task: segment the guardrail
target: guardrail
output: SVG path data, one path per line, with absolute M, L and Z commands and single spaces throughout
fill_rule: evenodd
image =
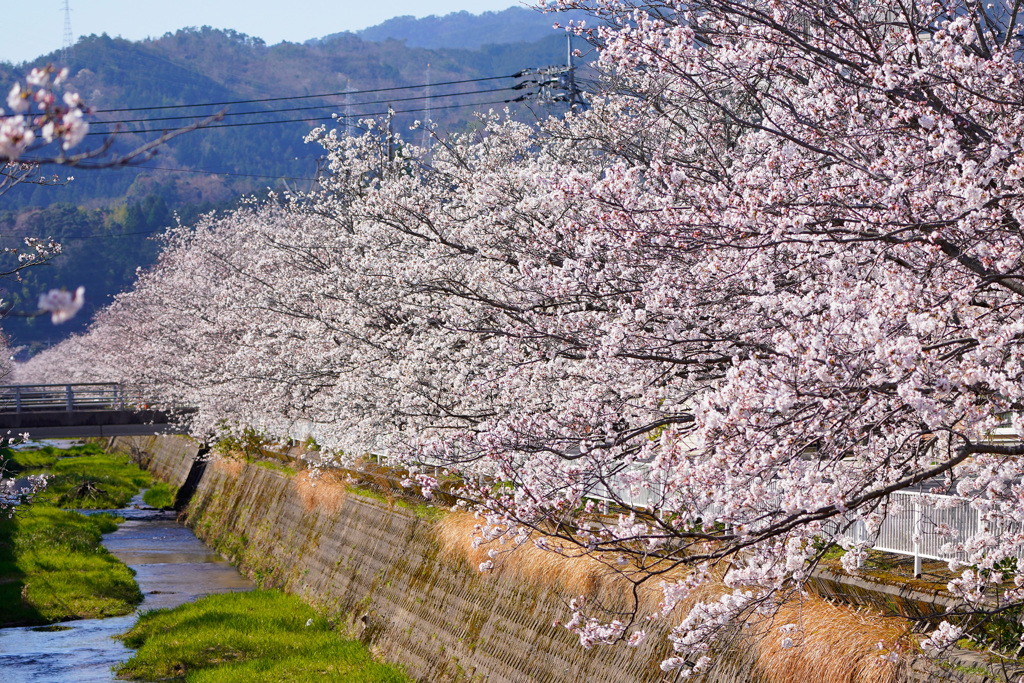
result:
M 873 534 L 869 534 L 864 520 L 858 520 L 845 531 L 843 537 L 871 549 L 911 557 L 914 561 L 914 576 L 921 576 L 923 559 L 942 561 L 954 559 L 965 561 L 969 558 L 967 552 L 943 550 L 944 546 L 966 541 L 981 533 L 993 530 L 969 499 L 957 496 L 909 491 L 895 492 L 888 497 L 885 512 L 877 529 Z M 654 509 L 662 499 L 659 484 L 645 477 L 646 485 L 639 488 L 629 486 L 624 474 L 609 478 L 607 487 L 599 485 L 587 496 L 614 503 L 621 502 L 637 507 Z M 702 511 L 702 517 L 727 524 L 732 521 L 722 517 L 722 508 L 712 504 Z M 1020 524 L 995 529 L 1000 532 L 1020 531 Z M 766 487 L 771 494 L 777 491 L 777 486 L 770 483 Z M 1024 547 L 1017 555 L 1024 558 Z
M 83 384 L 9 385 L 0 386 L 0 413 L 15 413 L 49 411 L 99 410 L 124 410 L 136 407 L 137 397 L 133 396 L 129 399 L 124 387 L 117 383 L 89 383 Z
M 949 543 L 968 540 L 980 533 L 991 531 L 980 510 L 972 505 L 970 500 L 961 497 L 911 492 L 898 492 L 890 496 L 890 505 L 893 509 L 886 515 L 874 537 L 867 539 L 870 547 L 877 550 L 914 557 L 914 576 L 921 575 L 921 558 L 943 561 L 952 559 L 967 560 L 967 554 L 962 552 L 944 552 L 941 547 Z M 998 531 L 1012 531 L 1008 527 Z
M 980 510 L 972 506 L 969 499 L 950 495 L 906 491 L 893 493 L 889 497 L 881 523 L 873 534 L 869 534 L 864 520 L 858 520 L 848 528 L 842 536 L 871 549 L 911 557 L 914 561 L 914 575 L 919 577 L 922 572 L 922 560 L 948 561 L 955 558 L 967 562 L 968 552 L 944 552 L 943 546 L 965 541 L 990 529 Z M 656 513 L 663 501 L 661 483 L 654 480 L 644 466 L 639 466 L 643 476 L 636 477 L 636 470 L 613 475 L 587 492 L 585 497 L 614 504 L 624 504 Z M 701 517 L 728 525 L 733 521 L 722 516 L 723 510 L 719 505 L 711 505 L 703 509 Z M 377 463 L 384 467 L 397 465 L 384 456 L 376 456 Z M 777 484 L 769 483 L 766 487 L 770 495 L 778 493 Z M 439 468 L 444 465 L 422 462 L 418 466 Z M 632 487 L 627 480 L 632 477 L 644 483 Z M 1018 524 L 1014 528 L 1000 527 L 997 531 L 1020 531 Z M 826 528 L 837 529 L 837 522 L 826 523 Z M 1024 559 L 1024 547 L 1018 555 Z

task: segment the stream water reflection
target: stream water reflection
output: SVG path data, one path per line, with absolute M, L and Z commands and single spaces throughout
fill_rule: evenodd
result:
M 127 518 L 118 530 L 104 537 L 104 545 L 115 555 L 136 571 L 136 579 L 145 597 L 138 611 L 176 606 L 206 595 L 224 592 L 252 590 L 254 585 L 239 574 L 237 570 L 197 539 L 189 529 L 178 524 L 173 512 L 162 512 L 143 507 L 140 496 L 133 500 L 133 507 L 115 512 Z M 56 626 L 67 630 L 40 630 L 30 627 L 0 629 L 0 682 L 5 683 L 87 683 L 114 681 L 111 666 L 127 659 L 132 652 L 112 637 L 127 630 L 135 620 L 135 614 L 122 617 L 65 622 Z

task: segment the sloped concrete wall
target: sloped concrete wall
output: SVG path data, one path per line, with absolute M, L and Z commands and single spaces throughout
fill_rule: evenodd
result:
M 560 682 L 655 683 L 665 679 L 658 663 L 667 656 L 665 640 L 652 634 L 648 644 L 635 649 L 619 646 L 585 651 L 570 633 L 552 622 L 567 615 L 567 596 L 550 589 L 510 583 L 440 559 L 427 521 L 408 511 L 350 493 L 336 511 L 305 506 L 287 475 L 257 466 L 209 467 L 189 507 L 189 523 L 199 536 L 264 584 L 279 586 L 340 615 L 351 615 L 365 638 L 382 658 L 403 664 L 419 681 Z M 731 667 L 716 680 L 740 683 L 750 679 L 737 667 Z
M 129 437 L 113 437 L 107 449 L 131 454 L 141 466 L 148 470 L 159 479 L 175 487 L 181 487 L 187 479 L 194 459 L 200 448 L 196 442 L 184 436 L 133 436 Z

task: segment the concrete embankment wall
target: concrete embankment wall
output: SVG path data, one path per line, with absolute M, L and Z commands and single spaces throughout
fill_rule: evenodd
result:
M 573 596 L 553 585 L 539 586 L 500 575 L 484 574 L 443 553 L 430 520 L 389 502 L 349 492 L 323 503 L 301 478 L 273 468 L 233 461 L 219 461 L 205 468 L 188 509 L 188 525 L 203 539 L 263 585 L 283 588 L 343 619 L 381 658 L 402 664 L 417 681 L 440 683 L 468 681 L 557 683 L 656 683 L 667 679 L 657 664 L 670 654 L 664 631 L 644 624 L 651 635 L 639 648 L 598 646 L 585 651 L 573 635 L 552 621 L 569 618 L 567 603 Z M 179 487 L 187 478 L 198 446 L 180 437 L 162 437 L 152 444 L 148 467 L 159 477 Z M 765 680 L 754 672 L 751 648 L 739 647 L 704 679 L 705 683 L 754 683 Z M 962 680 L 980 683 L 994 678 L 939 672 L 918 662 L 902 667 L 901 681 Z M 113 446 L 128 449 L 122 439 Z
M 594 650 L 584 650 L 574 635 L 552 622 L 569 618 L 567 603 L 572 596 L 550 587 L 533 586 L 482 573 L 441 555 L 429 521 L 411 511 L 365 496 L 348 493 L 333 505 L 311 504 L 310 494 L 299 491 L 295 477 L 274 469 L 236 462 L 220 462 L 208 466 L 188 507 L 188 523 L 198 536 L 264 585 L 279 587 L 344 618 L 380 658 L 402 664 L 417 681 L 436 683 L 467 681 L 553 683 L 656 683 L 665 679 L 658 663 L 669 655 L 664 633 L 655 633 L 639 648 L 597 646 Z M 159 477 L 177 486 L 185 481 L 197 446 L 178 437 L 162 437 L 162 444 L 155 444 L 147 466 Z M 743 683 L 755 680 L 744 673 L 749 666 L 733 665 L 720 668 L 710 680 L 716 683 Z M 112 446 L 127 450 L 127 439 L 118 439 Z
M 108 444 L 108 450 L 125 452 L 131 455 L 133 459 L 159 479 L 175 487 L 181 487 L 188 477 L 196 455 L 200 449 L 199 444 L 191 439 L 181 436 L 133 436 L 129 437 L 113 437 Z
M 552 623 L 554 618 L 566 618 L 568 596 L 551 589 L 502 580 L 441 557 L 428 521 L 400 508 L 389 508 L 385 502 L 350 494 L 333 510 L 305 504 L 286 475 L 256 466 L 237 468 L 216 466 L 209 468 L 190 506 L 189 522 L 200 536 L 265 583 L 296 593 L 336 614 L 349 616 L 364 638 L 382 658 L 404 664 L 411 675 L 422 681 L 527 681 L 539 683 L 577 681 L 618 683 L 663 681 L 658 663 L 667 656 L 664 638 L 654 638 L 642 648 L 615 647 L 584 650 L 573 635 Z M 719 681 L 745 681 L 736 670 Z

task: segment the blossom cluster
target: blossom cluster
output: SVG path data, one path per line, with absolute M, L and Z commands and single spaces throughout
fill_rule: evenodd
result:
M 33 68 L 23 83 L 15 83 L 7 95 L 6 106 L 10 113 L 0 109 L 0 161 L 7 162 L 15 161 L 38 140 L 46 144 L 57 141 L 64 152 L 81 143 L 88 131 L 89 125 L 85 118 L 88 111 L 80 96 L 73 92 L 64 92 L 59 98 L 57 90 L 67 80 L 68 70 L 49 66 Z
M 53 289 L 41 295 L 39 299 L 38 307 L 41 312 L 47 312 L 51 314 L 51 320 L 53 324 L 60 324 L 74 317 L 84 304 L 84 286 L 79 286 L 74 293 L 60 289 Z
M 47 484 L 47 477 L 43 475 L 30 475 L 23 478 L 0 478 L 0 514 L 6 514 L 9 518 L 23 502 L 43 490 Z

